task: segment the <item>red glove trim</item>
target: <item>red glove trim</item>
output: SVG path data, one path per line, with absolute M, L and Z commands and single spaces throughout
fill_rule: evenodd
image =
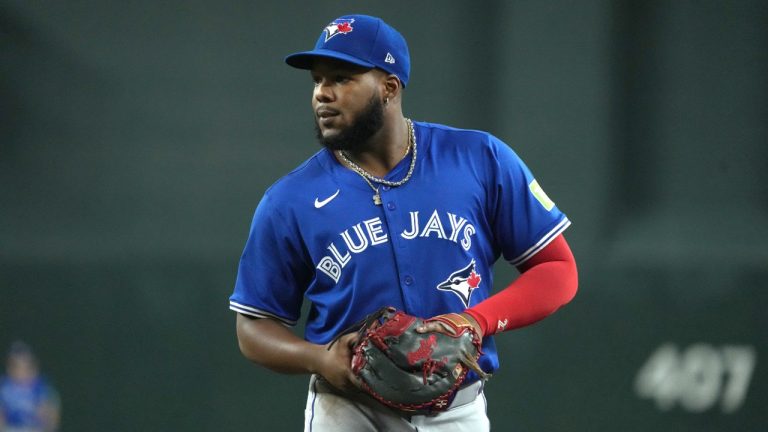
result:
M 518 267 L 522 273 L 517 279 L 504 289 L 478 304 L 464 311 L 475 319 L 481 327 L 484 336 L 530 325 L 553 313 L 560 307 L 569 302 L 577 294 L 578 278 L 575 260 L 565 238 L 561 234 L 542 250 Z

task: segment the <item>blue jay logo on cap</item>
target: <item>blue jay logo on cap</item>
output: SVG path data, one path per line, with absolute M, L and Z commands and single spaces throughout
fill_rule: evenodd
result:
M 336 35 L 349 33 L 353 31 L 352 23 L 354 22 L 354 19 L 337 19 L 328 25 L 325 29 L 326 34 L 325 41 L 326 42 Z

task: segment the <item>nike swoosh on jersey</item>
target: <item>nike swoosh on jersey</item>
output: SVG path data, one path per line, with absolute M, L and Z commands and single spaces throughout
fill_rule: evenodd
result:
M 327 204 L 331 201 L 339 194 L 340 190 L 341 189 L 337 189 L 337 190 L 334 194 L 327 198 L 321 201 L 319 201 L 316 197 L 314 204 L 315 208 L 321 208 Z

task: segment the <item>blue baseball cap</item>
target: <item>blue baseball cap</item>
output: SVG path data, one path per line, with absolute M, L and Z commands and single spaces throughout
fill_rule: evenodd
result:
M 285 58 L 285 62 L 290 66 L 301 69 L 310 69 L 315 58 L 320 57 L 331 58 L 370 68 L 376 67 L 397 76 L 405 88 L 408 81 L 410 70 L 410 61 L 408 48 L 405 40 L 399 32 L 379 18 L 365 15 L 346 15 L 336 19 L 326 26 L 317 41 L 313 50 L 291 54 Z

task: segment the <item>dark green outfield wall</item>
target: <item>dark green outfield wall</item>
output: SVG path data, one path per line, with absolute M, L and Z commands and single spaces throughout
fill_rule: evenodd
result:
M 405 112 L 411 118 L 491 131 L 523 156 L 547 192 L 575 223 L 566 233 L 580 266 L 580 292 L 571 304 L 540 324 L 498 336 L 503 366 L 486 388 L 494 431 L 763 431 L 768 423 L 768 342 L 768 4 L 762 1 L 559 1 L 247 2 L 170 1 L 158 2 L 0 2 L 0 351 L 19 338 L 32 344 L 63 399 L 63 431 L 282 431 L 301 430 L 307 378 L 276 375 L 251 365 L 239 355 L 227 301 L 253 210 L 267 186 L 316 151 L 309 108 L 310 78 L 282 64 L 284 54 L 309 48 L 327 21 L 348 12 L 378 14 L 400 29 L 410 43 L 413 75 L 405 94 Z M 502 262 L 497 268 L 497 289 L 516 274 Z

